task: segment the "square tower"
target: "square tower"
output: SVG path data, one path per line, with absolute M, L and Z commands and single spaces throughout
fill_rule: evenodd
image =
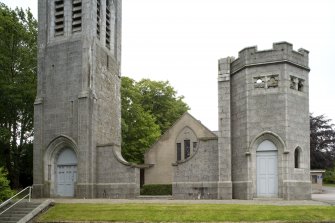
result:
M 120 93 L 121 35 L 121 0 L 38 0 L 39 15 L 38 54 L 38 85 L 34 121 L 35 136 L 34 145 L 34 196 L 39 197 L 67 197 L 90 198 L 98 197 L 111 198 L 133 197 L 139 194 L 139 170 L 125 161 L 121 155 L 121 110 Z
M 308 76 L 310 70 L 308 64 L 308 51 L 303 49 L 296 51 L 292 50 L 292 44 L 285 42 L 273 43 L 273 49 L 259 52 L 256 47 L 248 47 L 239 52 L 238 59 L 226 58 L 219 60 L 219 126 L 220 130 L 219 139 L 219 153 L 220 165 L 231 158 L 231 168 L 227 167 L 227 175 L 231 174 L 233 199 L 251 199 L 259 197 L 275 197 L 287 199 L 311 199 L 310 173 L 309 116 L 309 85 Z

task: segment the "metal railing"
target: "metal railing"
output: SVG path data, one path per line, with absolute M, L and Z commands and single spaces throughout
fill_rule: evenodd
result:
M 19 192 L 18 193 L 7 200 L 0 204 L 0 211 L 3 207 L 6 210 L 1 211 L 0 216 L 7 211 L 25 199 L 28 198 L 28 202 L 30 202 L 31 201 L 32 187 L 33 186 L 29 186 Z M 16 202 L 15 199 L 20 195 L 22 195 L 23 193 L 23 197 L 22 198 L 18 198 L 18 199 Z M 24 195 L 24 192 L 28 192 L 28 194 Z M 8 208 L 5 208 L 8 205 L 11 205 Z M 10 203 L 15 202 L 12 204 Z

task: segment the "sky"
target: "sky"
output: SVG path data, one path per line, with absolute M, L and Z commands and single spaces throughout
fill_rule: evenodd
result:
M 185 101 L 191 108 L 190 113 L 210 129 L 218 130 L 217 91 L 217 60 L 229 56 L 237 57 L 239 51 L 246 47 L 258 45 L 258 50 L 271 49 L 274 42 L 286 41 L 292 43 L 295 51 L 302 47 L 310 52 L 309 63 L 311 70 L 309 78 L 310 82 L 310 111 L 315 115 L 324 114 L 335 122 L 335 74 L 333 66 L 335 62 L 335 0 L 252 0 L 206 0 L 123 0 L 122 11 L 122 75 L 138 80 L 145 78 L 160 81 L 169 81 L 179 94 L 185 97 Z M 37 0 L 0 0 L 11 8 L 18 6 L 24 8 L 30 7 L 33 13 L 37 19 Z

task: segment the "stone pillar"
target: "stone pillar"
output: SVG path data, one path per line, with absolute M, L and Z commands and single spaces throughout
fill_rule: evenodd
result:
M 234 58 L 232 57 L 228 57 L 219 60 L 218 87 L 218 109 L 219 125 L 218 148 L 218 161 L 219 171 L 218 194 L 218 199 L 232 199 L 232 192 L 231 169 L 231 101 L 230 70 L 230 65 Z

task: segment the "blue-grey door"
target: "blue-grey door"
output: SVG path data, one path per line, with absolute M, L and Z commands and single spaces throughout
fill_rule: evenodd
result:
M 58 177 L 57 182 L 58 196 L 65 197 L 73 197 L 74 195 L 74 187 L 76 182 L 77 170 L 77 166 L 75 165 L 58 165 L 57 168 L 57 175 Z
M 69 149 L 64 149 L 60 154 L 58 157 L 57 164 L 57 188 L 57 195 L 61 197 L 74 197 L 75 193 L 75 186 L 77 179 L 77 159 L 76 155 L 73 150 Z
M 278 197 L 278 188 L 277 153 L 277 149 L 272 142 L 266 140 L 260 144 L 257 150 L 256 160 L 257 164 L 256 166 L 257 172 L 257 197 Z

